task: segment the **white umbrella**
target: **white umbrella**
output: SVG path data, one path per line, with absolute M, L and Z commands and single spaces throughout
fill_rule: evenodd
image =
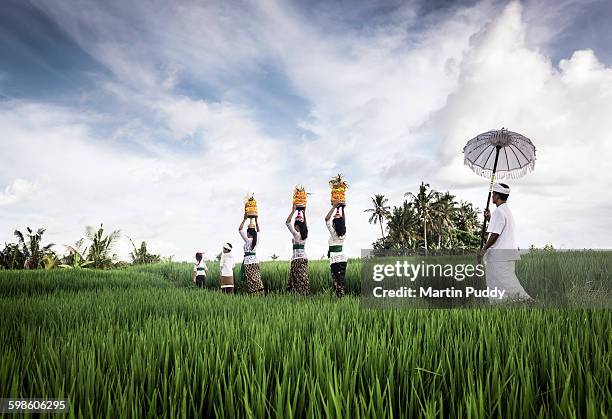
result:
M 495 179 L 520 178 L 534 169 L 536 157 L 536 149 L 530 139 L 518 133 L 503 128 L 499 130 L 492 130 L 481 134 L 469 140 L 463 150 L 464 156 L 464 164 L 471 168 L 476 174 L 490 179 L 486 209 L 489 209 L 492 187 Z M 483 245 L 486 228 L 486 218 L 482 227 L 480 249 Z

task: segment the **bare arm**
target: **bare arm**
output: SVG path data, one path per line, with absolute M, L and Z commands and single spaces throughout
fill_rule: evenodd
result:
M 325 221 L 328 222 L 331 218 L 334 211 L 337 207 L 338 206 L 332 206 L 325 217 Z
M 239 231 L 242 231 L 244 227 L 245 221 L 246 223 L 247 218 L 246 214 L 245 214 L 243 219 L 239 227 Z
M 255 217 L 255 222 L 256 230 L 259 234 L 260 231 L 260 228 L 258 222 L 258 217 Z
M 293 204 L 291 211 L 288 216 L 286 222 L 286 224 L 291 223 L 292 217 L 296 210 L 296 206 L 294 205 Z
M 497 240 L 499 236 L 499 234 L 495 233 L 491 233 L 483 249 L 484 252 L 492 246 L 494 245 L 494 244 Z

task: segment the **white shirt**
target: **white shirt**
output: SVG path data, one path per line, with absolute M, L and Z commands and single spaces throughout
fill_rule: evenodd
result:
M 221 256 L 220 263 L 221 276 L 233 276 L 234 260 L 233 256 L 231 252 L 227 253 L 222 252 Z
M 285 224 L 288 228 L 292 235 L 292 244 L 305 245 L 306 241 L 301 239 L 301 235 L 295 228 L 291 222 Z M 299 259 L 307 259 L 305 249 L 293 249 L 292 260 Z
M 490 222 L 486 231 L 491 234 L 494 233 L 499 235 L 495 243 L 487 250 L 486 254 L 488 260 L 504 261 L 520 259 L 518 248 L 515 237 L 515 222 L 509 207 L 505 202 L 496 208 L 491 216 Z
M 257 242 L 255 246 L 256 247 L 252 247 L 252 238 L 249 238 L 243 230 L 240 230 L 240 234 L 243 239 L 245 243 L 243 248 L 245 252 L 255 252 L 258 244 L 259 244 L 261 234 L 258 231 L 257 236 Z M 243 262 L 245 265 L 250 264 L 258 263 L 257 255 L 253 255 L 247 256 L 245 254 Z
M 196 272 L 196 276 L 206 276 L 207 272 L 208 272 L 208 268 L 203 258 L 200 262 L 194 265 L 194 272 Z
M 335 246 L 339 245 L 342 247 L 346 236 L 338 236 L 333 226 L 333 218 L 330 218 L 326 223 L 328 229 L 330 234 L 330 237 L 328 241 L 328 246 Z M 348 259 L 344 253 L 344 251 L 339 252 L 330 252 L 329 260 L 330 264 L 341 262 L 347 262 Z

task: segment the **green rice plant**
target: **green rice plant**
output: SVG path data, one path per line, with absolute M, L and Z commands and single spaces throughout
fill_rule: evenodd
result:
M 232 296 L 182 285 L 184 273 L 190 274 L 189 264 L 109 271 L 61 270 L 49 272 L 0 273 L 0 339 L 0 394 L 4 397 L 67 398 L 71 417 L 305 417 L 389 417 L 573 417 L 608 418 L 612 412 L 612 312 L 608 310 L 515 309 L 389 310 L 361 309 L 357 297 L 338 299 L 326 293 L 309 297 L 275 294 L 266 297 Z M 284 265 L 263 267 L 272 287 L 281 285 Z M 324 276 L 326 264 L 312 264 Z

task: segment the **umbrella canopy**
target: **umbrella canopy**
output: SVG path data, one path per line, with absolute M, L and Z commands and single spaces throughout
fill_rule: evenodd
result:
M 535 169 L 536 149 L 530 139 L 518 133 L 503 128 L 499 130 L 493 130 L 480 134 L 469 141 L 463 149 L 464 157 L 464 164 L 471 168 L 476 174 L 490 179 L 495 172 L 495 179 L 514 178 L 519 178 Z
M 463 150 L 464 156 L 464 163 L 477 174 L 490 179 L 489 190 L 486 205 L 488 211 L 491 197 L 493 183 L 495 179 L 514 178 L 519 178 L 535 169 L 536 150 L 531 140 L 520 134 L 502 128 L 501 130 L 492 130 L 481 134 L 469 140 Z M 487 221 L 485 217 L 482 226 L 480 244 L 480 248 L 483 249 Z

